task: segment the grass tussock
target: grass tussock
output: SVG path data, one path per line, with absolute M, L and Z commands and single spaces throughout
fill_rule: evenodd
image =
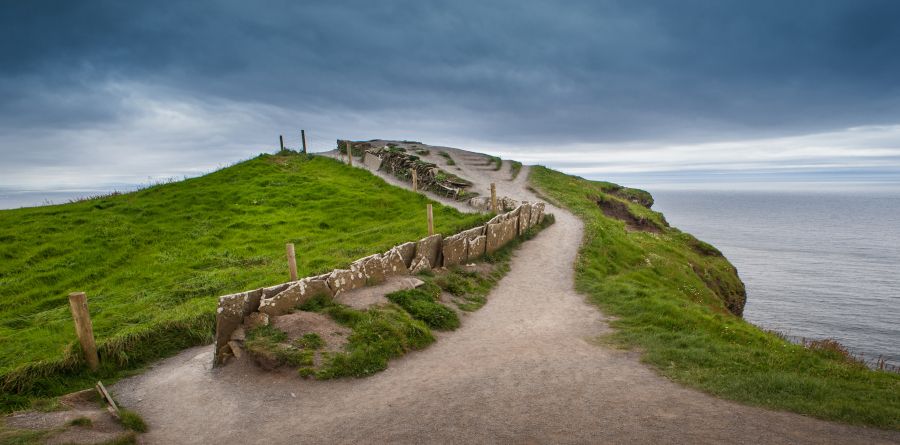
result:
M 388 300 L 402 308 L 414 318 L 422 321 L 431 328 L 441 330 L 453 330 L 459 327 L 460 323 L 458 315 L 451 309 L 439 303 L 441 288 L 433 283 L 428 283 L 418 288 L 398 291 L 387 295 Z
M 146 432 L 148 428 L 146 423 L 140 415 L 133 411 L 126 409 L 120 409 L 119 414 L 119 420 L 122 425 L 130 430 L 140 433 Z
M 157 185 L 139 191 L 60 205 L 0 211 L 0 238 L 4 247 L 0 253 L 0 411 L 27 407 L 32 399 L 56 395 L 92 385 L 99 378 L 109 382 L 151 361 L 212 340 L 216 296 L 279 283 L 287 279 L 284 243 L 293 242 L 300 253 L 297 263 L 301 277 L 324 272 L 399 243 L 420 238 L 427 232 L 422 210 L 429 201 L 422 195 L 391 186 L 362 169 L 351 168 L 331 159 L 286 151 L 278 155 L 264 155 L 201 177 Z M 87 373 L 75 337 L 66 294 L 75 291 L 86 291 L 102 366 L 98 373 Z M 464 214 L 434 202 L 436 231 L 449 234 L 481 223 L 485 216 Z
M 446 165 L 451 166 L 456 165 L 456 163 L 449 153 L 448 153 L 444 151 L 440 151 L 438 154 L 446 160 Z
M 521 162 L 517 161 L 510 161 L 510 173 L 511 175 L 510 180 L 515 180 L 521 172 L 523 165 Z
M 729 310 L 729 301 L 742 286 L 733 266 L 714 248 L 674 229 L 662 225 L 663 218 L 648 208 L 653 199 L 638 191 L 566 175 L 543 167 L 533 167 L 529 181 L 548 199 L 571 210 L 585 222 L 585 238 L 576 263 L 576 286 L 607 314 L 615 317 L 616 332 L 604 341 L 642 350 L 642 360 L 673 380 L 718 396 L 762 407 L 792 411 L 820 418 L 900 430 L 900 374 L 871 370 L 849 356 L 843 348 L 831 342 L 822 342 L 804 347 L 753 326 Z M 600 194 L 631 202 L 630 211 L 659 223 L 660 233 L 627 231 L 622 221 L 605 216 L 593 198 Z

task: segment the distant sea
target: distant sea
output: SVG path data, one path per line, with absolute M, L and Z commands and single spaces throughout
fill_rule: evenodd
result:
M 656 201 L 654 209 L 664 213 L 670 224 L 716 246 L 736 267 L 747 288 L 748 297 L 744 314 L 745 319 L 763 328 L 777 331 L 796 338 L 835 339 L 869 362 L 883 357 L 889 365 L 900 366 L 900 190 L 883 189 L 842 191 L 838 190 L 790 192 L 767 191 L 657 190 L 649 188 Z
M 64 204 L 76 199 L 107 194 L 117 190 L 124 192 L 130 191 L 135 189 L 139 186 L 133 185 L 122 185 L 114 187 L 75 189 L 55 190 L 37 190 L 17 189 L 0 187 L 0 209 L 9 209 L 23 207 L 29 207 L 47 205 Z

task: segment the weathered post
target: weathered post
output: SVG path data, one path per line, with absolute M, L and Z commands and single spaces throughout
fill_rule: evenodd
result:
M 301 131 L 302 147 L 303 153 L 306 154 L 307 152 L 307 148 L 305 134 L 305 130 L 302 129 Z
M 284 151 L 285 147 L 284 146 L 283 135 L 279 135 L 280 145 L 280 150 L 283 151 Z
M 491 183 L 490 185 L 491 197 L 491 208 L 492 212 L 497 213 L 498 213 L 497 202 L 496 192 L 496 188 L 495 183 Z
M 413 191 L 416 192 L 418 191 L 418 183 L 417 170 L 414 168 L 411 169 Z
M 81 345 L 86 360 L 91 370 L 96 371 L 99 366 L 99 361 L 92 329 L 92 325 L 88 311 L 86 295 L 84 292 L 75 292 L 68 295 L 72 315 L 75 324 L 76 334 Z
M 345 145 L 348 157 L 348 165 L 352 167 L 353 165 L 353 160 L 352 147 L 351 143 L 348 139 L 345 143 Z
M 298 275 L 296 262 L 295 247 L 293 243 L 286 243 L 286 253 L 289 269 L 290 281 L 298 281 Z
M 434 230 L 433 213 L 432 204 L 427 204 L 427 216 L 428 234 L 429 236 L 434 235 Z

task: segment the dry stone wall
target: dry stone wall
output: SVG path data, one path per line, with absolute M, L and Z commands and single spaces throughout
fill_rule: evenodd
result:
M 289 313 L 299 305 L 317 296 L 337 297 L 341 293 L 366 286 L 377 285 L 390 276 L 413 274 L 426 270 L 463 264 L 476 260 L 486 254 L 494 252 L 542 221 L 544 214 L 544 203 L 531 203 L 523 202 L 513 210 L 496 216 L 483 226 L 476 227 L 447 237 L 437 234 L 422 239 L 416 242 L 407 242 L 394 247 L 385 252 L 368 256 L 355 261 L 346 269 L 337 269 L 327 273 L 273 286 L 219 297 L 216 318 L 215 353 L 215 364 L 221 364 L 231 352 L 229 344 L 236 332 L 241 332 L 246 319 L 256 324 L 265 324 L 268 318 Z

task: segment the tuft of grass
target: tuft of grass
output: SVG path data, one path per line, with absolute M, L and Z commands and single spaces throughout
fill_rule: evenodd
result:
M 359 377 L 370 375 L 386 368 L 389 360 L 412 350 L 421 349 L 433 342 L 434 338 L 427 326 L 422 322 L 413 318 L 407 313 L 397 306 L 375 307 L 362 311 L 339 305 L 326 298 L 320 298 L 314 307 L 352 329 L 345 352 L 334 353 L 327 356 L 319 370 L 303 369 L 298 370 L 301 376 L 314 375 L 319 379 L 328 379 L 348 376 Z
M 9 429 L 0 425 L 0 444 L 5 445 L 43 445 L 48 436 L 59 431 L 58 429 L 32 430 Z
M 72 426 L 84 427 L 89 428 L 93 426 L 93 423 L 91 419 L 86 417 L 79 417 L 72 419 L 68 424 Z
M 256 327 L 248 331 L 244 347 L 251 354 L 265 357 L 270 360 L 286 366 L 297 367 L 313 365 L 313 352 L 296 348 L 301 348 L 296 341 L 292 344 L 287 344 L 288 337 L 286 333 L 270 325 Z M 307 338 L 301 337 L 298 342 Z M 313 334 L 321 342 L 317 335 Z
M 521 171 L 523 165 L 521 162 L 517 161 L 510 161 L 510 167 L 511 179 L 509 180 L 515 180 L 518 176 Z
M 398 305 L 413 317 L 426 323 L 430 328 L 442 330 L 453 330 L 459 327 L 460 321 L 457 314 L 452 310 L 437 302 L 442 288 L 432 284 L 427 284 L 418 288 L 393 292 L 387 295 L 388 300 Z
M 98 444 L 99 445 L 133 445 L 137 444 L 137 436 L 135 432 L 128 432 L 108 441 Z
M 323 348 L 325 344 L 324 340 L 316 333 L 306 333 L 300 338 L 296 339 L 293 343 L 294 346 L 301 349 L 313 350 L 317 350 Z
M 643 361 L 651 365 L 661 374 L 675 381 L 721 397 L 753 405 L 795 412 L 825 419 L 900 430 L 900 375 L 866 368 L 829 342 L 821 342 L 809 348 L 791 343 L 776 335 L 762 330 L 733 314 L 735 296 L 743 293 L 743 286 L 733 266 L 714 248 L 663 224 L 659 233 L 628 232 L 621 221 L 605 216 L 593 197 L 604 193 L 609 200 L 630 196 L 630 211 L 661 223 L 664 219 L 647 208 L 652 198 L 633 190 L 563 174 L 543 167 L 532 167 L 529 181 L 546 197 L 576 214 L 585 223 L 585 237 L 576 262 L 576 287 L 607 314 L 615 317 L 612 325 L 617 331 L 606 340 L 625 347 L 641 349 Z
M 143 433 L 147 431 L 147 425 L 141 416 L 135 412 L 127 409 L 120 409 L 119 414 L 119 420 L 123 426 L 131 430 L 139 433 Z
M 456 163 L 453 159 L 448 153 L 444 151 L 440 151 L 438 154 L 444 158 L 445 158 L 447 166 L 451 166 L 456 165 Z
M 488 164 L 487 165 L 493 164 L 494 165 L 493 170 L 498 171 L 502 168 L 503 162 L 501 158 L 496 156 L 489 156 Z
M 423 195 L 393 187 L 363 169 L 351 168 L 331 159 L 286 152 L 279 155 L 263 155 L 201 177 L 157 185 L 139 191 L 53 206 L 0 211 L 0 342 L 0 412 L 27 407 L 33 398 L 57 395 L 92 386 L 97 379 L 112 381 L 151 361 L 212 340 L 216 296 L 279 283 L 287 279 L 284 242 L 292 242 L 305 253 L 297 259 L 301 277 L 339 268 L 359 258 L 423 236 L 426 230 L 422 210 L 430 201 Z M 96 373 L 87 372 L 75 338 L 66 295 L 74 291 L 86 291 L 102 368 Z M 434 202 L 436 231 L 451 234 L 484 222 L 485 216 L 465 214 Z

